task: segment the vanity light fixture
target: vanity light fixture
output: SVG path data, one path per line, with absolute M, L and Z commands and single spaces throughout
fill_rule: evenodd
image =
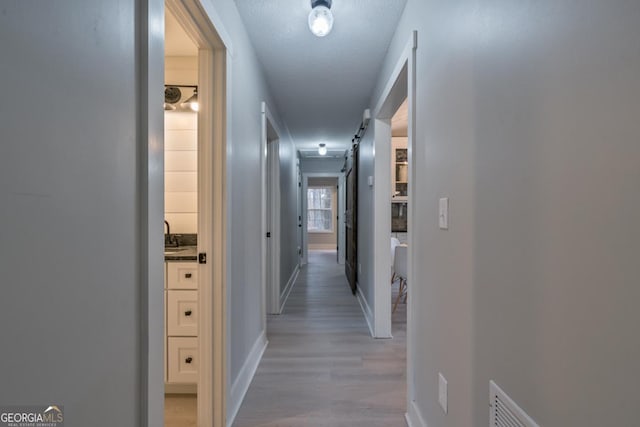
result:
M 318 150 L 319 155 L 324 156 L 328 153 L 327 152 L 326 144 L 320 142 Z
M 187 107 L 191 109 L 192 111 L 196 112 L 199 110 L 199 106 L 197 92 L 197 88 L 195 88 L 194 91 L 193 95 L 180 105 L 183 107 Z
M 189 109 L 197 112 L 199 108 L 197 92 L 198 87 L 195 85 L 165 85 L 164 98 L 164 111 L 171 111 Z M 184 94 L 185 98 L 189 92 L 189 88 L 194 92 L 185 102 L 180 102 Z
M 309 27 L 312 33 L 318 37 L 323 37 L 330 33 L 333 25 L 333 16 L 331 10 L 332 0 L 311 0 L 311 5 L 312 9 L 309 15 L 308 20 Z

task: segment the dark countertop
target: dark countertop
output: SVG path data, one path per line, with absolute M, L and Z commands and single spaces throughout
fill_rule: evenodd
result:
M 164 257 L 166 261 L 197 261 L 197 246 L 181 246 L 176 248 L 165 248 Z

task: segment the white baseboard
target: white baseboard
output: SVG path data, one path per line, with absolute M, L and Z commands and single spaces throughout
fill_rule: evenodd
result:
M 285 287 L 285 288 L 280 297 L 280 312 L 281 314 L 290 294 L 294 284 L 298 277 L 300 265 L 296 265 L 296 266 Z
M 237 378 L 232 385 L 228 404 L 227 419 L 227 426 L 230 427 L 233 423 L 251 383 L 268 343 L 264 330 L 257 339 L 252 348 Z
M 373 313 L 366 299 L 362 293 L 360 286 L 356 284 L 357 293 L 356 295 L 359 302 L 372 337 L 375 337 L 373 326 L 374 319 L 373 317 Z
M 409 403 L 409 409 L 405 416 L 408 427 L 427 427 L 427 424 L 422 416 L 420 411 L 414 400 Z

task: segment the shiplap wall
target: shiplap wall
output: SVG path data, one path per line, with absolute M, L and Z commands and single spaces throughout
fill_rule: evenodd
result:
M 172 233 L 197 233 L 197 113 L 188 111 L 165 111 L 165 218 L 170 224 Z M 193 85 L 197 84 L 197 57 L 165 57 L 165 84 L 178 84 Z
M 197 114 L 193 112 L 183 112 L 167 111 L 165 115 L 165 218 L 170 224 L 172 233 L 197 233 Z

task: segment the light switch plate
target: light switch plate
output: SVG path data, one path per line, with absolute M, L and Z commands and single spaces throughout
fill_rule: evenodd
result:
M 374 183 L 374 177 L 372 176 L 368 176 L 368 185 L 371 187 L 373 187 Z
M 444 230 L 448 230 L 448 218 L 449 198 L 440 198 L 439 203 L 439 228 Z
M 443 410 L 445 414 L 448 413 L 448 382 L 440 372 L 439 375 L 439 392 L 438 397 L 439 403 Z

